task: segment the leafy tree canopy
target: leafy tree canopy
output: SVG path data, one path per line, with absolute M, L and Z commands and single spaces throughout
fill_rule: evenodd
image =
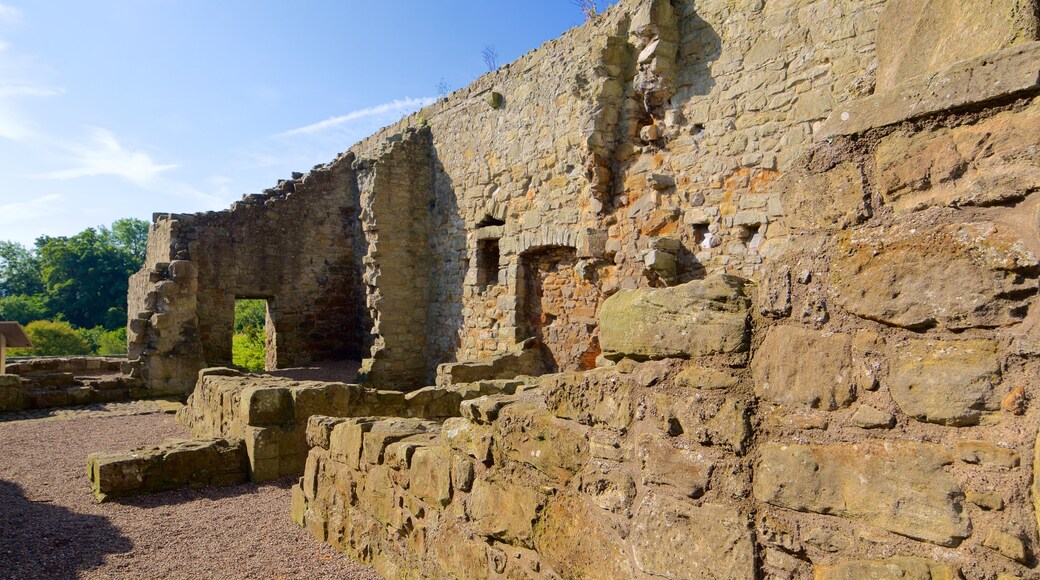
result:
M 0 241 L 0 297 L 4 297 L 16 295 L 35 295 L 44 292 L 44 287 L 39 265 L 35 252 L 16 242 Z

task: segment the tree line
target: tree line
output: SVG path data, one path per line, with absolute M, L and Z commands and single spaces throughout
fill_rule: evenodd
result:
M 36 348 L 29 352 L 12 349 L 14 354 L 37 355 L 116 354 L 125 352 L 128 278 L 143 265 L 147 243 L 148 223 L 144 220 L 126 218 L 117 220 L 107 227 L 88 228 L 72 236 L 41 236 L 31 248 L 13 241 L 0 241 L 0 320 L 16 321 L 24 325 Z

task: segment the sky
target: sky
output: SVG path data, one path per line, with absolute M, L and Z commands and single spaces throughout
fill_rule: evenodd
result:
M 443 86 L 459 90 L 487 71 L 481 51 L 491 45 L 504 65 L 583 21 L 584 16 L 571 0 L 530 0 L 519 2 L 445 0 L 0 0 L 0 227 L 0 238 L 32 246 L 37 237 L 69 235 L 128 216 L 151 221 L 152 212 L 184 213 L 225 209 L 245 193 L 254 193 L 333 158 L 359 140 L 434 100 Z

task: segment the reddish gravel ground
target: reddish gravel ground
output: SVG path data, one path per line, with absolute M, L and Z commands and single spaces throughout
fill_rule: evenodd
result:
M 317 541 L 290 521 L 288 514 L 291 479 L 261 485 L 245 484 L 232 487 L 177 491 L 101 504 L 94 502 L 85 473 L 86 457 L 92 451 L 125 449 L 158 442 L 167 437 L 185 437 L 188 433 L 168 415 L 152 414 L 101 418 L 95 417 L 0 422 L 0 579 L 110 578 L 150 579 L 155 578 L 270 578 L 380 578 L 377 574 Z

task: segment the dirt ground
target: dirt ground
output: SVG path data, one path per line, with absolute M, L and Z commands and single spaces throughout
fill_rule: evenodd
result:
M 143 407 L 129 409 L 125 406 L 108 409 L 92 406 L 79 412 L 65 410 L 59 415 L 41 413 L 30 418 L 0 415 L 0 579 L 113 578 L 267 578 L 380 578 L 377 574 L 320 542 L 292 523 L 288 516 L 291 478 L 261 485 L 245 484 L 232 487 L 177 491 L 101 504 L 95 503 L 84 469 L 89 452 L 120 450 L 189 435 L 171 416 Z

